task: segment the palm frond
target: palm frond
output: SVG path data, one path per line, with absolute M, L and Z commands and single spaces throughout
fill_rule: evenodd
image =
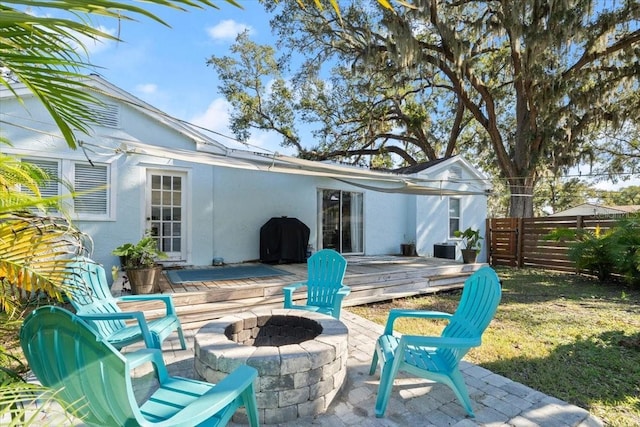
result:
M 66 272 L 67 265 L 72 257 L 82 251 L 86 241 L 86 236 L 70 224 L 66 219 L 58 217 L 42 217 L 29 213 L 0 214 L 0 253 L 4 254 L 0 260 L 0 279 L 22 292 L 31 293 L 43 291 L 50 296 L 60 300 L 64 291 L 63 282 Z M 4 306 L 7 299 L 0 292 L 0 306 Z
M 8 426 L 19 426 L 42 425 L 42 415 L 41 408 L 59 406 L 56 422 L 68 421 L 71 426 L 74 414 L 73 406 L 68 404 L 53 391 L 41 385 L 22 382 L 0 384 L 0 420 L 10 419 Z

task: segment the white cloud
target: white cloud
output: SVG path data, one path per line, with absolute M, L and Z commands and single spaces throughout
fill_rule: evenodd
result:
M 146 94 L 147 95 L 151 95 L 157 93 L 158 89 L 157 85 L 152 83 L 147 83 L 145 84 L 137 84 L 135 88 L 138 93 Z
M 109 48 L 114 42 L 113 40 L 103 37 L 98 37 L 94 38 L 86 35 L 76 34 L 76 37 L 79 43 L 83 46 L 86 51 L 88 55 L 96 54 L 105 50 Z M 116 33 L 116 29 L 108 28 L 99 25 L 96 29 L 103 33 L 114 37 Z M 83 49 L 79 46 L 76 46 L 76 50 Z
M 295 150 L 288 148 L 284 148 L 279 145 L 279 137 L 271 132 L 256 131 L 252 129 L 249 141 L 245 144 L 235 140 L 232 132 L 229 127 L 229 114 L 230 104 L 223 98 L 216 98 L 210 103 L 205 112 L 198 114 L 188 121 L 207 130 L 215 132 L 212 137 L 224 145 L 230 148 L 247 150 L 252 151 L 258 149 L 262 149 L 271 152 L 278 152 L 282 154 L 294 155 Z M 229 137 L 228 138 L 215 134 L 216 133 Z
M 231 134 L 228 127 L 229 119 L 228 111 L 230 107 L 229 103 L 223 98 L 215 98 L 209 105 L 206 111 L 193 117 L 190 121 L 192 123 L 210 130 L 226 134 Z
M 254 29 L 250 26 L 245 24 L 239 23 L 233 20 L 224 20 L 214 26 L 207 28 L 207 32 L 210 37 L 214 40 L 219 41 L 231 41 L 235 39 L 237 35 L 248 29 L 249 33 L 253 33 Z

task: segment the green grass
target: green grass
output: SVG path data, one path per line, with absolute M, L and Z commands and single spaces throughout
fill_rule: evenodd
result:
M 531 269 L 504 269 L 496 269 L 503 285 L 503 297 L 496 316 L 483 336 L 483 344 L 469 353 L 466 359 L 492 371 L 545 393 L 586 409 L 603 420 L 607 425 L 618 426 L 640 425 L 640 290 L 631 289 L 619 284 L 602 284 L 586 278 Z M 352 312 L 383 325 L 391 307 L 415 308 L 453 312 L 461 295 L 458 291 L 429 296 L 403 299 L 385 303 L 349 308 Z M 396 330 L 403 333 L 438 335 L 443 323 L 404 319 L 396 324 Z

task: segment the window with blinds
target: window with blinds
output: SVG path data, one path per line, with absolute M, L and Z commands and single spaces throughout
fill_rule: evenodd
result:
M 62 201 L 68 204 L 70 213 L 77 215 L 78 219 L 93 220 L 107 219 L 111 216 L 110 195 L 109 187 L 110 181 L 110 166 L 106 164 L 91 164 L 87 162 L 83 162 L 68 160 L 51 160 L 30 158 L 24 160 L 44 170 L 48 175 L 50 179 L 39 186 L 42 197 L 53 197 L 62 195 L 73 196 Z M 72 199 L 73 203 L 67 202 Z
M 108 176 L 108 168 L 104 165 L 93 165 L 89 164 L 75 163 L 74 178 L 74 187 L 75 191 L 74 198 L 74 210 L 76 214 L 108 215 L 108 196 L 107 192 Z
M 55 161 L 40 159 L 28 159 L 27 162 L 40 168 L 49 176 L 49 180 L 40 184 L 38 187 L 41 195 L 44 198 L 56 197 L 60 194 L 59 183 L 60 175 L 59 162 Z

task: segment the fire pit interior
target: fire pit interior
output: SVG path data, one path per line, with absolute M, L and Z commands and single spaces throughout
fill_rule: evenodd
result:
M 324 413 L 344 383 L 348 355 L 347 328 L 343 323 L 332 317 L 317 313 L 298 310 L 277 309 L 265 311 L 250 311 L 216 320 L 204 326 L 195 336 L 195 372 L 205 380 L 216 383 L 242 363 L 255 367 L 260 374 L 255 388 L 261 422 L 267 424 L 287 423 L 300 417 Z M 237 416 L 233 420 L 240 422 L 245 421 Z
M 227 326 L 225 330 L 225 336 L 230 340 L 245 345 L 258 347 L 265 346 L 280 346 L 296 344 L 315 339 L 322 331 L 322 326 L 316 321 L 308 318 L 291 315 L 287 316 L 283 315 L 267 315 L 259 317 L 255 327 L 245 328 L 245 324 L 244 320 L 240 320 Z

